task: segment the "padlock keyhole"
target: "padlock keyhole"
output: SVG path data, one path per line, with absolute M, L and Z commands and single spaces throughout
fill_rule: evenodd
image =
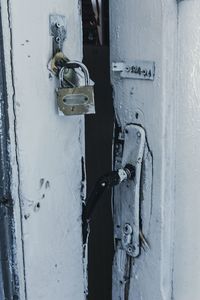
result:
M 89 98 L 84 95 L 79 94 L 75 95 L 75 94 L 73 95 L 66 95 L 63 99 L 63 103 L 66 105 L 83 105 L 87 104 L 87 103 L 89 100 Z

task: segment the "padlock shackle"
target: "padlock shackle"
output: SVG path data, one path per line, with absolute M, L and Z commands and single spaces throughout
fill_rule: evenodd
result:
M 59 79 L 59 84 L 60 82 L 59 87 L 62 88 L 63 87 L 62 84 L 64 78 L 64 74 L 65 70 L 66 67 L 62 67 L 59 73 L 59 77 L 58 75 Z M 72 88 L 76 86 L 72 83 L 72 82 L 67 79 L 68 80 L 64 79 L 69 83 L 67 84 L 70 84 Z
M 84 74 L 85 78 L 85 85 L 90 85 L 90 79 L 89 72 L 86 66 L 82 63 L 78 61 L 68 61 L 65 65 L 66 67 L 73 68 L 81 68 Z

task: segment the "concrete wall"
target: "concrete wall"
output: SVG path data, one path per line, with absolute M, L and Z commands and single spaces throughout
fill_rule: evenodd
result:
M 84 299 L 81 234 L 81 204 L 82 182 L 82 164 L 81 159 L 84 155 L 84 117 L 62 117 L 58 116 L 55 100 L 55 94 L 56 80 L 50 76 L 47 67 L 48 62 L 52 54 L 52 39 L 49 34 L 49 14 L 55 13 L 65 15 L 67 20 L 67 39 L 64 46 L 64 52 L 70 59 L 82 59 L 81 5 L 79 0 L 57 1 L 50 0 L 36 1 L 19 0 L 21 1 L 1 1 L 5 47 L 5 53 L 9 104 L 10 132 L 11 139 L 10 152 L 12 167 L 12 191 L 15 207 L 16 254 L 18 263 L 17 265 L 19 277 L 20 299 L 34 300 L 39 299 L 80 300 Z

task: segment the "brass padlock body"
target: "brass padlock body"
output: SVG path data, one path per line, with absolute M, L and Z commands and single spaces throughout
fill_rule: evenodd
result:
M 94 95 L 93 86 L 78 86 L 80 87 L 68 88 L 58 88 L 57 91 L 57 99 L 59 110 L 65 115 L 74 115 L 91 114 L 95 114 Z

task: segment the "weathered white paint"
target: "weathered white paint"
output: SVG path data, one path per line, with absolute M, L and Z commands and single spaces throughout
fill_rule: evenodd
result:
M 150 251 L 142 251 L 141 257 L 135 259 L 130 288 L 130 299 L 157 300 L 170 300 L 173 292 L 172 279 L 173 233 L 174 189 L 174 124 L 175 82 L 177 23 L 177 3 L 173 0 L 133 0 L 122 1 L 118 0 L 111 0 L 111 62 L 129 62 L 137 60 L 155 61 L 155 81 L 150 81 L 126 79 L 119 79 L 111 73 L 115 97 L 115 110 L 117 115 L 118 123 L 124 128 L 127 123 L 134 123 L 142 125 L 146 130 L 148 143 L 153 155 L 153 189 L 151 210 L 149 210 L 149 203 L 144 203 L 143 220 L 143 226 L 144 234 L 150 245 Z
M 200 167 L 199 154 L 199 95 L 200 23 L 198 14 L 200 7 L 199 0 L 186 1 L 164 0 L 125 0 L 111 0 L 111 61 L 151 60 L 156 62 L 156 73 L 154 82 L 125 79 L 121 80 L 113 79 L 115 94 L 115 107 L 119 124 L 123 127 L 130 122 L 141 124 L 146 130 L 149 146 L 153 154 L 153 182 L 152 213 L 150 214 L 149 203 L 144 207 L 143 218 L 145 236 L 150 244 L 151 249 L 140 256 L 135 262 L 130 292 L 130 299 L 177 300 L 199 300 L 200 261 L 199 257 L 200 243 L 198 237 L 200 207 L 198 199 Z M 15 209 L 16 251 L 20 281 L 21 300 L 25 299 L 25 290 L 28 300 L 45 299 L 84 299 L 81 236 L 81 199 L 80 195 L 81 181 L 81 157 L 84 153 L 83 148 L 83 117 L 62 118 L 57 115 L 54 92 L 55 80 L 50 80 L 47 65 L 52 48 L 48 25 L 48 17 L 50 13 L 60 13 L 67 16 L 68 36 L 64 52 L 72 59 L 81 59 L 81 30 L 78 0 L 61 1 L 57 3 L 50 1 L 6 1 L 1 0 L 3 20 L 5 53 L 9 102 L 12 172 L 12 187 Z M 173 223 L 175 208 L 175 223 Z M 36 203 L 40 203 L 39 210 Z M 138 120 L 135 112 L 139 114 Z
M 183 1 L 179 3 L 178 30 L 178 78 L 177 109 L 176 146 L 176 193 L 175 202 L 176 206 L 175 215 L 175 236 L 174 241 L 175 245 L 174 256 L 174 300 L 200 300 L 200 240 L 199 236 L 200 220 L 200 203 L 199 199 L 200 181 L 200 157 L 199 153 L 200 143 L 200 21 L 199 17 L 200 7 L 200 2 L 197 0 L 192 1 Z
M 154 83 L 149 82 L 113 79 L 115 94 L 115 107 L 119 122 L 123 127 L 127 121 L 142 124 L 147 131 L 148 141 L 153 154 L 154 169 L 153 176 L 153 194 L 152 211 L 149 228 L 146 232 L 147 238 L 150 243 L 151 251 L 142 254 L 133 267 L 133 278 L 131 284 L 130 299 L 152 299 L 199 300 L 200 264 L 199 254 L 200 250 L 199 230 L 200 226 L 200 206 L 198 196 L 199 192 L 200 164 L 199 152 L 200 140 L 200 62 L 200 22 L 199 18 L 200 4 L 198 0 L 188 1 L 157 1 L 130 1 L 122 2 L 113 0 L 111 4 L 111 55 L 112 61 L 129 61 L 137 59 L 156 61 L 156 73 Z M 150 219 L 144 214 L 143 219 L 145 223 Z M 135 119 L 135 112 L 139 113 L 139 120 Z
M 72 59 L 81 59 L 82 51 L 82 43 L 80 1 L 76 0 L 61 1 L 45 0 L 41 1 L 37 0 L 33 1 L 19 0 L 21 1 L 1 1 L 3 19 L 9 102 L 12 168 L 12 183 L 13 197 L 15 201 L 15 216 L 17 247 L 18 268 L 20 279 L 20 300 L 24 299 L 33 300 L 39 299 L 80 300 L 84 299 L 81 229 L 81 158 L 84 154 L 84 117 L 62 117 L 58 116 L 55 100 L 56 79 L 50 79 L 47 65 L 52 53 L 52 40 L 49 34 L 49 14 L 55 13 L 65 15 L 67 19 L 67 39 L 64 49 L 65 54 Z

